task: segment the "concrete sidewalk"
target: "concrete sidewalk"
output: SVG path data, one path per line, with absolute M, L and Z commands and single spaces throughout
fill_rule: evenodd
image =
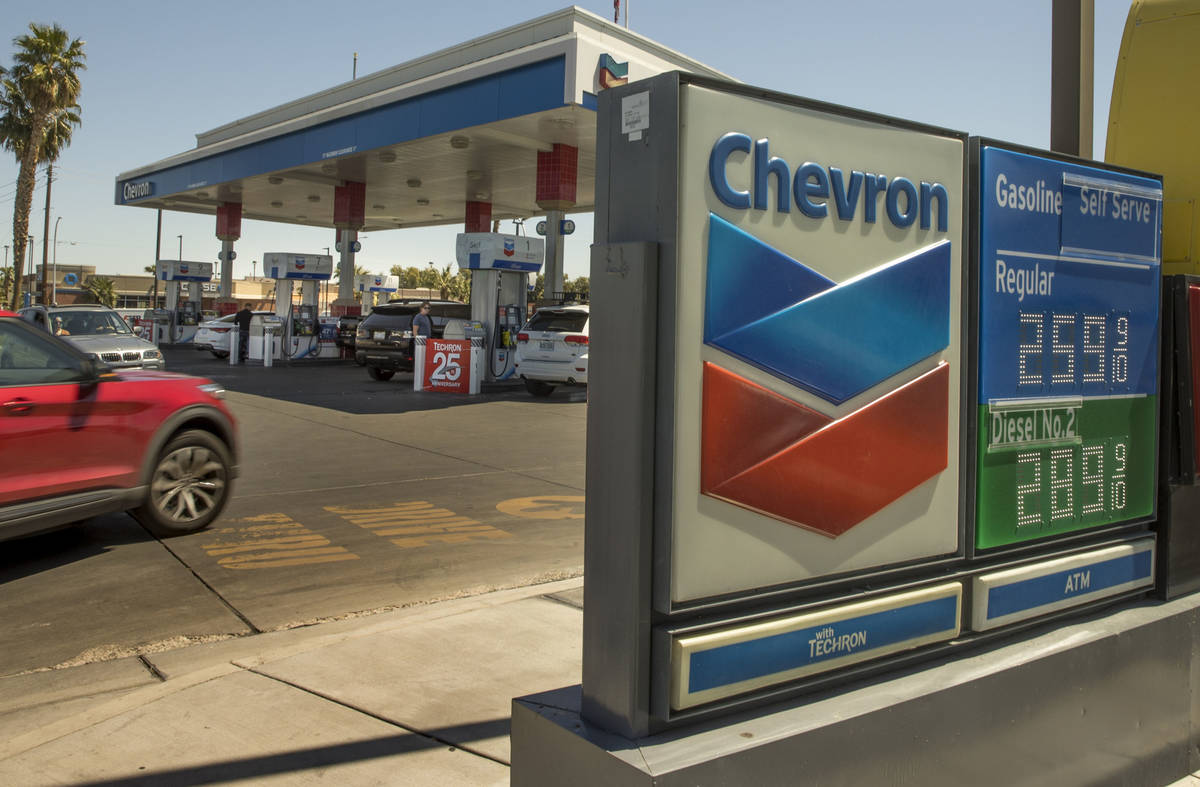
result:
M 580 682 L 582 577 L 363 617 L 66 669 L 26 674 L 0 680 L 0 783 L 14 785 L 75 784 L 207 784 L 213 782 L 462 785 L 508 784 L 510 705 L 513 697 Z

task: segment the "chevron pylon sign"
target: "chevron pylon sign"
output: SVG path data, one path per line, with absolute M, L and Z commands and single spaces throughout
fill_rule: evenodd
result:
M 831 537 L 838 536 L 945 469 L 947 462 L 947 412 L 949 405 L 950 365 L 944 361 L 929 368 L 918 363 L 944 350 L 949 342 L 951 244 L 943 239 L 838 284 L 714 214 L 709 216 L 704 342 L 837 406 L 890 378 L 895 388 L 837 419 L 771 391 L 712 361 L 703 365 L 701 493 Z

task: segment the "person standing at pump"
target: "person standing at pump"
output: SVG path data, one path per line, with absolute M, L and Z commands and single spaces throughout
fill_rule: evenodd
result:
M 249 303 L 245 303 L 242 310 L 237 313 L 234 320 L 238 329 L 238 362 L 243 363 L 247 360 L 250 332 L 250 328 L 253 317 L 253 313 Z
M 414 338 L 421 336 L 427 338 L 431 338 L 432 332 L 432 323 L 429 316 L 430 310 L 430 305 L 427 301 L 421 303 L 418 314 L 415 315 L 412 322 L 412 331 Z

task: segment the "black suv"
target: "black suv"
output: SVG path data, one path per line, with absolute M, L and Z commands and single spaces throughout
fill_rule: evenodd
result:
M 366 365 L 371 378 L 382 381 L 390 379 L 397 371 L 413 371 L 412 319 L 419 311 L 421 302 L 407 300 L 378 306 L 358 325 L 355 341 L 355 359 L 361 365 Z M 470 305 L 454 301 L 429 301 L 433 338 L 442 338 L 447 322 L 455 319 L 470 320 Z

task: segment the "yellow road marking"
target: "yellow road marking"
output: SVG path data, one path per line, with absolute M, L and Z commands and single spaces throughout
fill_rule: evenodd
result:
M 266 514 L 236 521 L 248 524 L 242 527 L 226 527 L 211 531 L 211 535 L 227 537 L 201 546 L 211 557 L 218 558 L 217 565 L 234 570 L 259 569 L 344 561 L 359 559 L 357 555 L 340 546 L 333 546 L 327 538 L 311 531 L 285 514 Z
M 570 519 L 584 519 L 584 496 L 535 496 L 531 497 L 517 498 L 502 501 L 496 505 L 497 510 L 512 516 L 529 519 L 549 519 L 553 520 Z
M 393 544 L 405 549 L 425 547 L 435 543 L 462 543 L 477 539 L 498 539 L 511 537 L 510 533 L 434 505 L 426 501 L 399 502 L 388 507 L 354 508 L 342 506 L 329 506 L 325 510 L 338 515 L 347 521 L 383 537 L 402 536 L 391 540 Z

